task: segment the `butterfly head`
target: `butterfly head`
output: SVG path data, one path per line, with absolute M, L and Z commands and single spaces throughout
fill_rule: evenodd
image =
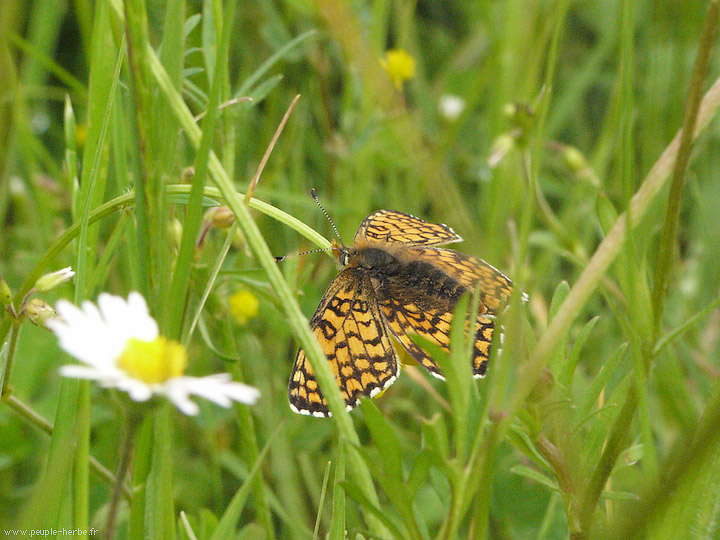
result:
M 331 244 L 331 248 L 333 252 L 333 255 L 340 265 L 344 267 L 348 265 L 350 261 L 350 249 L 346 246 L 335 239 L 333 239 Z

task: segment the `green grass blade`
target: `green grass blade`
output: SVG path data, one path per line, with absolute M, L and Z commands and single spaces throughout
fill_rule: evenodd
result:
M 250 471 L 245 481 L 235 494 L 222 516 L 210 539 L 211 540 L 229 540 L 234 538 L 234 533 L 237 522 L 244 507 L 255 477 L 258 473 L 275 437 L 280 433 L 282 426 L 279 426 L 273 433 L 268 440 Z
M 345 445 L 341 442 L 337 449 L 337 455 L 335 467 L 335 476 L 333 482 L 333 509 L 330 526 L 329 536 L 329 540 L 344 540 L 346 533 L 346 498 L 344 482 L 345 480 Z M 314 540 L 317 533 L 317 526 L 315 532 L 313 539 Z

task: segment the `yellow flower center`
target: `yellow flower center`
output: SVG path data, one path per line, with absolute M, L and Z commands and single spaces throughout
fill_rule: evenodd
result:
M 171 378 L 182 376 L 187 365 L 187 353 L 185 347 L 177 342 L 168 340 L 161 336 L 153 341 L 144 341 L 134 338 L 129 339 L 123 352 L 116 364 L 130 376 L 149 384 L 161 383 Z
M 259 309 L 259 302 L 256 296 L 250 291 L 246 289 L 240 289 L 229 297 L 229 308 L 231 313 L 240 325 L 245 325 L 248 321 L 257 316 Z
M 384 58 L 380 61 L 382 66 L 388 74 L 389 78 L 398 90 L 401 90 L 403 82 L 414 77 L 416 65 L 414 58 L 403 49 L 393 49 L 387 51 Z

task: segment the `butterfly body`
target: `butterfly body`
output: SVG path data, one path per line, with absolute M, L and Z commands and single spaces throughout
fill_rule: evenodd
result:
M 336 259 L 344 267 L 328 288 L 309 323 L 329 361 L 348 408 L 354 408 L 362 396 L 373 397 L 393 383 L 399 374 L 400 364 L 389 337 L 394 337 L 415 360 L 435 376 L 442 378 L 441 371 L 435 362 L 409 338 L 410 334 L 417 334 L 449 351 L 449 333 L 454 307 L 465 292 L 480 288 L 480 307 L 475 327 L 476 341 L 473 368 L 476 377 L 485 373 L 494 326 L 494 314 L 510 294 L 511 286 L 509 279 L 479 258 L 435 246 L 462 240 L 448 226 L 425 222 L 413 216 L 399 212 L 380 210 L 367 217 L 360 226 L 352 246 L 334 246 Z M 299 349 L 289 384 L 289 401 L 294 412 L 328 417 L 329 411 L 303 351 Z

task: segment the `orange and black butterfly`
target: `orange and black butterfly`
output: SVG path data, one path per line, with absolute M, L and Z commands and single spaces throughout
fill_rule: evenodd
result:
M 400 370 L 400 362 L 391 342 L 392 335 L 415 360 L 436 377 L 444 378 L 436 362 L 412 341 L 408 335 L 417 334 L 449 352 L 450 328 L 454 308 L 464 292 L 480 289 L 480 304 L 475 329 L 476 338 L 473 361 L 474 377 L 482 377 L 486 370 L 495 323 L 495 315 L 511 293 L 511 281 L 492 266 L 475 257 L 437 246 L 463 240 L 449 226 L 426 222 L 409 214 L 381 209 L 368 216 L 360 225 L 352 246 L 334 246 L 333 251 L 343 269 L 329 286 L 309 324 L 330 364 L 348 408 L 353 409 L 362 397 L 373 397 L 395 382 Z M 304 350 L 299 349 L 289 382 L 289 403 L 294 412 L 321 417 L 330 414 Z

